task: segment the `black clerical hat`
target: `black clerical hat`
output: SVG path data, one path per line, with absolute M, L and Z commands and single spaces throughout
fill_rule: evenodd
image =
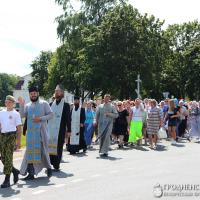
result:
M 32 86 L 30 87 L 29 88 L 29 93 L 32 92 L 38 92 L 38 87 L 36 86 Z
M 78 96 L 74 96 L 74 100 L 80 100 L 80 97 Z

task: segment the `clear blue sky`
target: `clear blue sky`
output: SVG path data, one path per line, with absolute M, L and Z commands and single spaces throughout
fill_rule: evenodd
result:
M 31 72 L 30 64 L 39 53 L 42 50 L 55 50 L 59 43 L 56 32 L 57 25 L 53 20 L 62 12 L 61 8 L 56 5 L 54 0 L 21 0 L 15 1 L 7 0 L 5 1 L 1 1 L 0 12 L 0 63 L 0 74 L 1 72 L 16 74 L 22 76 Z M 166 24 L 181 23 L 191 21 L 197 19 L 200 21 L 200 0 L 129 0 L 130 3 L 140 11 L 138 12 L 152 14 L 161 19 L 166 21 Z M 77 0 L 75 4 L 79 4 Z

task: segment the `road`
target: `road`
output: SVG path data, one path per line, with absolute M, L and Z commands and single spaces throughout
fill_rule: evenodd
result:
M 69 155 L 69 153 L 64 151 L 63 161 L 60 172 L 54 172 L 52 177 L 48 179 L 44 171 L 38 175 L 36 179 L 32 181 L 27 181 L 19 180 L 18 184 L 14 185 L 7 189 L 0 189 L 0 199 L 23 200 L 54 200 L 58 199 L 83 200 L 143 200 L 156 199 L 155 195 L 159 196 L 160 187 L 164 195 L 159 199 L 200 199 L 200 174 L 200 144 L 198 143 L 183 141 L 176 146 L 172 146 L 169 141 L 161 141 L 158 150 L 150 150 L 147 146 L 129 148 L 122 150 L 118 150 L 116 145 L 113 145 L 108 158 L 106 159 L 99 158 L 98 151 L 98 146 L 94 146 L 94 149 L 89 151 L 85 154 L 79 154 L 75 156 Z M 184 187 L 189 184 L 192 185 L 192 189 L 183 190 L 181 195 L 177 188 Z M 21 158 L 19 157 L 14 160 L 15 167 L 20 167 L 21 162 Z M 4 180 L 1 172 L 0 183 Z M 193 195 L 189 197 L 185 197 L 189 193 Z M 2 173 L 2 165 L 0 165 L 0 170 Z M 194 185 L 198 186 L 194 190 Z M 170 195 L 177 195 L 175 196 L 168 196 Z M 165 192 L 172 192 L 170 193 L 164 193 Z

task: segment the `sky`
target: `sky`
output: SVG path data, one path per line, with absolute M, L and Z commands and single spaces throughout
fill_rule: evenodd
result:
M 23 76 L 31 72 L 31 68 L 30 65 L 35 58 L 39 55 L 40 51 L 44 51 L 49 50 L 54 51 L 59 46 L 59 42 L 56 31 L 57 25 L 54 19 L 62 13 L 62 9 L 55 4 L 55 0 L 0 0 L 0 69 L 0 73 L 17 74 L 15 75 Z M 138 9 L 140 13 L 144 14 L 145 13 L 152 14 L 156 17 L 162 20 L 165 20 L 165 27 L 169 24 L 188 22 L 197 19 L 200 21 L 200 14 L 199 10 L 200 6 L 200 0 L 128 0 L 132 5 Z

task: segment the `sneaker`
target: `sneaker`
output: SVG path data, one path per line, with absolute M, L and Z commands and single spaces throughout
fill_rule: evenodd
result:
M 176 145 L 176 140 L 173 140 L 171 143 L 171 145 Z

